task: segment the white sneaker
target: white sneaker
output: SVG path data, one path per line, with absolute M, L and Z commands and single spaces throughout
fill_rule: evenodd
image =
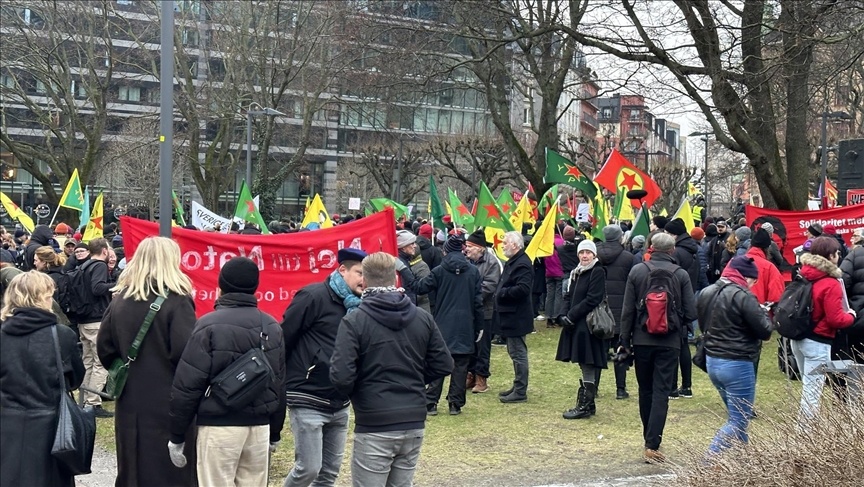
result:
M 535 321 L 542 321 L 547 319 L 546 316 L 545 316 L 541 313 L 540 315 L 539 313 L 537 317 L 535 317 Z

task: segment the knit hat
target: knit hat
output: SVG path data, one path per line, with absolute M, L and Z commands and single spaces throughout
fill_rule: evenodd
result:
M 768 222 L 764 222 L 761 226 L 762 229 L 767 230 L 765 231 L 769 233 L 769 235 L 774 233 L 774 228 L 772 224 Z
M 823 233 L 826 235 L 835 235 L 836 233 L 836 229 L 834 225 L 829 223 L 823 226 Z
M 258 288 L 259 280 L 259 270 L 257 265 L 250 259 L 245 257 L 237 256 L 229 260 L 222 268 L 219 274 L 218 283 L 219 287 L 224 294 L 231 293 L 235 293 L 254 294 Z
M 418 231 L 418 235 L 430 239 L 432 238 L 433 229 L 432 226 L 427 223 L 420 226 Z
M 644 245 L 646 240 L 645 236 L 641 235 L 634 236 L 631 241 L 633 249 L 640 249 L 645 246 Z
M 81 249 L 88 250 L 89 253 L 89 246 L 86 244 L 82 242 L 80 242 L 75 245 L 75 249 Z
M 728 266 L 733 269 L 738 271 L 744 278 L 758 278 L 758 269 L 752 258 L 744 256 L 737 256 L 730 260 Z
M 337 256 L 337 261 L 341 264 L 347 261 L 353 261 L 360 262 L 367 256 L 366 252 L 360 249 L 350 248 L 343 248 L 338 251 Z
M 807 239 L 803 245 L 803 250 L 807 252 L 809 252 L 810 251 L 813 240 L 812 237 L 811 239 Z
M 699 227 L 695 227 L 690 231 L 690 235 L 694 240 L 698 240 L 701 241 L 705 236 L 705 232 Z
M 23 237 L 27 233 L 22 229 L 16 229 L 14 232 L 14 237 L 15 239 L 19 239 Z
M 440 230 L 439 230 L 435 237 L 437 242 L 445 242 L 445 244 L 447 239 L 447 235 L 444 231 Z
M 400 230 L 396 232 L 397 242 L 397 248 L 402 248 L 414 244 L 416 241 L 416 236 L 408 230 Z
M 465 244 L 465 240 L 462 235 L 456 234 L 458 235 L 453 235 L 448 238 L 444 246 L 444 252 L 448 254 L 451 253 L 461 252 Z
M 751 238 L 751 246 L 763 249 L 767 249 L 770 245 L 772 240 L 769 234 L 763 228 L 759 228 Z
M 751 239 L 752 233 L 751 229 L 747 226 L 743 226 L 735 230 L 735 235 L 738 241 L 741 242 Z
M 604 241 L 609 242 L 619 241 L 623 235 L 620 225 L 614 224 L 605 226 L 602 230 L 604 237 Z
M 817 237 L 822 235 L 823 231 L 823 226 L 818 223 L 814 223 L 808 226 L 808 231 L 813 237 Z
M 581 241 L 577 248 L 577 253 L 584 250 L 588 250 L 592 252 L 596 257 L 597 249 L 595 243 L 589 239 Z
M 56 234 L 60 234 L 64 235 L 72 232 L 71 228 L 66 224 L 61 222 L 62 223 L 58 223 L 55 227 L 54 233 Z
M 82 237 L 82 235 L 80 232 L 76 232 L 73 236 L 74 239 L 78 241 L 81 241 Z
M 7 263 L 14 263 L 14 258 L 12 254 L 9 250 L 5 249 L 0 249 L 0 262 Z
M 562 233 L 562 235 L 565 241 L 573 242 L 575 240 L 576 236 L 576 232 L 575 228 L 569 225 L 566 225 Z
M 717 228 L 715 224 L 711 223 L 712 224 L 708 224 L 705 230 L 705 235 L 708 237 L 714 237 L 718 235 L 718 233 Z
M 122 247 L 123 245 L 123 240 L 122 236 L 118 235 L 115 235 L 112 240 L 112 246 L 116 248 L 118 247 Z
M 484 248 L 488 246 L 487 240 L 486 240 L 484 231 L 482 229 L 478 229 L 467 237 L 467 244 L 472 244 L 477 246 L 484 247 Z
M 660 215 L 657 215 L 652 218 L 652 221 L 656 227 L 661 229 L 665 228 L 666 224 L 668 223 L 668 219 L 664 216 Z
M 676 236 L 682 235 L 686 233 L 686 227 L 682 218 L 676 218 L 665 225 L 664 229 L 666 232 Z

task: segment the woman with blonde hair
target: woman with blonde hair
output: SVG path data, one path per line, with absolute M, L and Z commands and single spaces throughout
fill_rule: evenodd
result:
M 72 329 L 57 325 L 57 318 L 51 311 L 54 283 L 46 274 L 34 271 L 19 274 L 10 281 L 4 296 L 4 305 L 0 313 L 0 436 L 0 486 L 42 485 L 47 486 L 74 486 L 74 477 L 57 464 L 51 452 L 58 419 L 58 409 L 61 393 L 80 387 L 85 373 L 82 359 L 77 346 L 78 337 Z M 58 371 L 55 348 L 55 335 L 63 366 L 62 374 Z M 65 380 L 61 383 L 61 374 Z
M 139 244 L 113 289 L 115 295 L 103 318 L 97 343 L 99 359 L 107 370 L 116 359 L 128 361 L 128 352 L 156 298 L 163 298 L 151 326 L 142 340 L 137 358 L 130 364 L 127 382 L 121 396 L 117 399 L 114 419 L 118 469 L 116 485 L 133 486 L 143 485 L 186 486 L 195 484 L 195 441 L 187 441 L 186 456 L 189 460 L 186 467 L 179 469 L 172 464 L 166 446 L 169 440 L 169 401 L 175 369 L 196 322 L 191 281 L 180 269 L 180 248 L 173 240 L 163 237 L 148 237 Z
M 69 324 L 69 320 L 63 312 L 59 305 L 59 292 L 62 285 L 63 267 L 67 260 L 65 254 L 55 252 L 52 246 L 41 246 L 36 249 L 34 256 L 34 266 L 35 270 L 45 273 L 51 278 L 54 283 L 55 287 L 53 299 L 55 304 L 51 308 L 56 315 L 62 324 Z

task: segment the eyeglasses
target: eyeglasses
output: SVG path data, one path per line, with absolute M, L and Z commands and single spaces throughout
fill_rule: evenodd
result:
M 80 254 L 89 253 L 89 251 L 85 249 L 78 249 L 74 250 L 75 255 L 76 254 Z

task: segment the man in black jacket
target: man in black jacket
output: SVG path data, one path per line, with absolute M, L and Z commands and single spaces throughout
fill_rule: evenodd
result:
M 324 282 L 308 285 L 299 291 L 286 309 L 281 326 L 285 340 L 286 372 L 286 393 L 289 417 L 295 445 L 295 461 L 291 471 L 284 481 L 284 487 L 306 487 L 314 482 L 316 486 L 331 486 L 335 484 L 343 457 L 348 428 L 348 396 L 336 390 L 329 380 L 329 359 L 332 354 L 339 324 L 345 315 L 357 310 L 362 292 L 362 269 L 361 262 L 366 255 L 362 250 L 348 248 L 337 251 L 339 266 Z
M 710 237 L 706 250 L 708 261 L 708 274 L 707 276 L 709 284 L 712 284 L 718 280 L 723 270 L 722 262 L 723 252 L 725 248 L 726 241 L 730 234 L 727 224 L 723 219 L 716 221 L 714 228 L 715 232 L 706 229 L 706 235 Z M 716 233 L 716 235 L 711 234 Z
M 23 251 L 23 261 L 22 270 L 27 271 L 34 269 L 34 260 L 36 249 L 42 246 L 50 245 L 49 241 L 54 237 L 54 234 L 48 225 L 37 225 L 34 230 L 28 242 Z
M 673 253 L 673 257 L 678 266 L 685 270 L 688 274 L 694 296 L 699 288 L 699 277 L 701 266 L 698 255 L 699 245 L 689 234 L 682 219 L 677 218 L 667 223 L 664 231 L 675 238 L 675 249 Z M 692 361 L 690 348 L 687 340 L 688 334 L 694 334 L 693 324 L 689 322 L 685 325 L 686 330 L 682 337 L 682 345 L 679 349 L 679 362 L 681 373 L 681 388 L 677 387 L 677 376 L 676 385 L 670 396 L 671 399 L 686 398 L 692 398 Z
M 670 234 L 658 233 L 652 239 L 651 263 L 658 268 L 672 272 L 677 286 L 669 294 L 679 296 L 680 302 L 673 303 L 675 308 L 672 316 L 667 316 L 670 321 L 677 322 L 678 328 L 666 334 L 650 334 L 645 326 L 647 315 L 640 304 L 647 287 L 651 271 L 647 263 L 636 265 L 631 271 L 627 280 L 622 308 L 620 346 L 619 351 L 635 354 L 635 370 L 639 391 L 639 406 L 645 444 L 644 459 L 648 462 L 662 462 L 665 458 L 658 450 L 660 446 L 667 416 L 669 395 L 674 389 L 679 353 L 686 324 L 697 318 L 694 296 L 688 273 L 676 264 L 672 255 L 676 241 Z
M 495 314 L 501 334 L 507 341 L 507 349 L 514 366 L 514 382 L 511 388 L 499 393 L 499 400 L 503 403 L 527 402 L 527 392 L 529 373 L 528 353 L 525 338 L 534 328 L 534 315 L 531 301 L 534 278 L 534 270 L 530 259 L 523 250 L 524 241 L 520 232 L 506 232 L 503 238 L 503 252 L 508 259 L 504 266 L 495 295 Z
M 108 374 L 107 370 L 102 366 L 97 354 L 97 339 L 103 315 L 110 302 L 112 295 L 107 262 L 109 255 L 109 246 L 107 240 L 103 238 L 92 239 L 88 244 L 89 258 L 80 265 L 85 285 L 83 292 L 88 295 L 87 301 L 87 311 L 76 317 L 83 350 L 83 358 L 86 372 L 82 386 L 95 391 L 102 391 L 107 380 Z M 114 415 L 101 407 L 102 400 L 100 396 L 87 392 L 84 397 L 85 404 L 94 406 L 97 417 L 110 417 Z
M 424 434 L 426 411 L 425 385 L 450 374 L 454 365 L 443 339 L 431 315 L 413 305 L 409 298 L 395 288 L 395 259 L 387 253 L 379 252 L 365 257 L 362 267 L 365 290 L 359 312 L 346 315 L 339 328 L 330 366 L 330 379 L 335 388 L 350 397 L 355 414 L 355 433 L 352 460 L 353 485 L 363 487 L 391 485 L 411 485 Z
M 285 416 L 285 352 L 282 331 L 275 319 L 259 310 L 255 295 L 259 281 L 259 269 L 253 261 L 244 257 L 234 257 L 223 266 L 219 275 L 219 296 L 215 304 L 216 309 L 200 318 L 184 350 L 174 376 L 170 404 L 170 439 L 168 447 L 172 462 L 180 468 L 187 462 L 183 453 L 186 432 L 194 418 L 197 426 L 197 474 L 200 485 L 241 485 L 266 487 L 268 467 L 268 439 L 270 452 L 274 451 L 279 442 Z M 210 392 L 213 379 L 248 351 L 261 346 L 262 338 L 266 359 L 272 371 L 272 379 L 260 396 L 241 409 L 231 409 Z

